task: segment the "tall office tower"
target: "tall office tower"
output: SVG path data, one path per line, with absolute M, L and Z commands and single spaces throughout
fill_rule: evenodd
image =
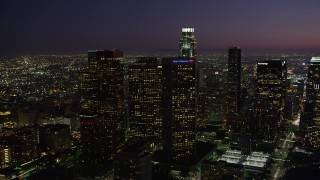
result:
M 109 158 L 112 158 L 122 145 L 125 139 L 125 128 L 124 130 L 125 123 L 124 118 L 126 105 L 125 101 L 124 82 L 124 70 L 123 66 L 120 61 L 123 56 L 123 52 L 116 50 L 110 51 L 103 51 L 103 53 L 99 55 L 99 59 L 97 69 L 97 77 L 99 86 L 98 95 L 98 113 L 100 116 L 101 123 L 105 127 L 105 131 L 103 136 L 107 136 L 106 143 L 107 151 L 112 156 Z
M 195 139 L 196 131 L 196 69 L 196 60 L 188 59 L 173 59 L 168 58 L 162 60 L 163 76 L 163 120 L 164 152 L 166 153 L 169 163 L 178 164 L 184 164 L 186 165 L 195 163 L 196 157 L 196 143 Z
M 229 48 L 228 55 L 228 81 L 227 79 L 228 87 L 227 108 L 227 112 L 230 113 L 239 113 L 240 111 L 240 106 L 241 76 L 241 51 L 240 47 L 236 46 Z
M 89 154 L 89 156 L 97 157 L 98 154 L 100 159 L 104 160 L 113 158 L 115 153 L 120 149 L 124 141 L 124 121 L 125 107 L 124 84 L 124 72 L 123 65 L 119 62 L 123 56 L 123 52 L 118 50 L 105 51 L 103 50 L 88 51 L 89 72 L 91 76 L 92 80 L 93 92 L 97 91 L 95 100 L 96 104 L 96 116 L 91 118 L 84 118 L 85 120 L 81 122 L 82 127 L 81 127 L 83 135 L 91 136 L 93 135 L 96 137 L 82 137 L 82 143 L 88 153 L 93 152 L 96 154 Z M 94 129 L 95 134 L 90 134 L 85 132 L 86 130 L 90 131 Z M 89 142 L 88 139 L 95 139 L 95 142 Z M 84 82 L 84 87 L 91 87 L 87 86 Z M 85 82 L 86 82 L 85 76 L 83 76 Z
M 232 46 L 234 47 L 229 48 L 228 55 L 228 64 L 227 85 L 228 90 L 227 95 L 227 118 L 226 127 L 229 133 L 233 136 L 235 136 L 239 137 L 238 134 L 239 133 L 241 129 L 240 124 L 240 117 L 239 115 L 241 106 L 241 102 L 240 97 L 241 99 L 241 51 L 240 47 L 236 46 Z
M 162 98 L 162 66 L 157 62 L 157 58 L 140 58 L 137 62 L 129 66 L 129 119 L 130 125 L 131 137 L 136 138 L 142 138 L 146 140 L 148 145 L 152 147 L 160 142 L 162 137 L 162 116 L 161 112 Z
M 300 129 L 303 134 L 303 144 L 307 147 L 315 148 L 316 149 L 320 149 L 320 56 L 316 57 L 312 57 L 310 61 L 310 63 L 308 73 L 308 77 L 306 87 L 306 101 L 304 107 L 304 111 L 302 114 L 300 122 Z
M 112 59 L 120 61 L 123 56 L 123 52 L 119 50 L 114 49 L 112 50 L 90 50 L 88 51 L 88 55 L 89 71 L 92 72 L 96 73 L 101 65 L 102 62 L 109 59 L 109 60 Z
M 204 69 L 205 78 L 203 80 L 204 85 L 199 87 L 198 92 L 199 90 L 199 100 L 197 104 L 200 106 L 200 111 L 201 115 L 206 120 L 197 126 L 201 126 L 201 124 L 208 125 L 208 124 L 216 126 L 221 126 L 225 115 L 224 105 L 226 101 L 226 93 L 224 90 L 225 86 L 223 74 L 222 70 L 219 70 L 216 66 L 213 72 L 212 66 L 208 68 Z M 198 114 L 198 117 L 200 117 L 200 114 Z
M 256 131 L 258 139 L 262 140 L 271 141 L 275 141 L 279 132 L 279 128 L 283 120 L 283 111 L 285 103 L 286 92 L 286 88 L 287 66 L 286 61 L 282 60 L 268 60 L 268 61 L 257 62 L 256 97 L 256 106 L 257 120 L 258 130 Z
M 180 50 L 179 57 L 182 58 L 189 58 L 196 59 L 197 55 L 196 50 L 196 40 L 194 34 L 194 28 L 185 27 L 187 28 L 182 28 L 182 36 L 180 40 Z
M 83 153 L 87 156 L 88 159 L 95 159 L 95 157 L 99 157 L 103 156 L 101 151 L 100 145 L 104 143 L 99 141 L 104 140 L 100 136 L 98 123 L 97 116 L 98 118 L 97 109 L 97 91 L 98 89 L 97 84 L 96 73 L 87 71 L 79 73 L 80 89 L 80 110 L 79 114 L 80 118 L 80 129 L 82 149 Z

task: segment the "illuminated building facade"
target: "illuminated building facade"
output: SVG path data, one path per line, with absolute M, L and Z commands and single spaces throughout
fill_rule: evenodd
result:
M 97 51 L 98 64 L 97 68 L 98 90 L 97 100 L 98 104 L 98 114 L 100 123 L 103 129 L 106 129 L 101 133 L 104 133 L 100 136 L 106 138 L 105 144 L 107 147 L 106 151 L 108 152 L 110 158 L 113 158 L 114 155 L 120 148 L 125 139 L 124 135 L 124 126 L 125 108 L 124 79 L 124 70 L 123 66 L 120 61 L 123 56 L 122 52 L 118 50 L 113 50 L 111 51 Z
M 102 50 L 95 50 L 91 51 L 88 51 L 89 73 L 92 79 L 91 85 L 84 73 L 82 79 L 84 83 L 82 90 L 83 93 L 90 92 L 91 87 L 95 97 L 89 97 L 88 107 L 92 101 L 95 104 L 97 109 L 93 111 L 93 115 L 84 113 L 82 115 L 83 119 L 81 123 L 81 130 L 83 135 L 81 139 L 84 150 L 88 153 L 96 152 L 96 154 L 102 154 L 99 158 L 101 160 L 113 159 L 114 155 L 120 148 L 125 140 L 124 125 L 125 111 L 126 105 L 125 105 L 124 82 L 124 69 L 122 63 L 120 62 L 123 56 L 123 52 L 118 50 L 112 50 L 108 51 Z M 95 125 L 96 133 L 92 134 L 84 132 L 91 129 L 92 123 Z M 99 138 L 99 140 L 93 143 L 89 140 Z M 82 103 L 82 110 L 87 106 Z M 94 154 L 86 154 L 90 157 L 95 156 Z M 98 136 L 93 138 L 87 136 Z M 87 102 L 84 99 L 83 102 Z M 96 143 L 102 143 L 99 145 Z M 100 147 L 102 148 L 95 148 Z
M 80 109 L 80 122 L 83 117 L 97 116 L 97 91 L 96 78 L 96 74 L 88 72 L 82 72 L 79 74 L 80 88 L 80 104 L 81 108 Z
M 146 140 L 148 144 L 152 146 L 160 142 L 162 137 L 162 117 L 161 113 L 162 95 L 162 66 L 157 62 L 157 58 L 140 58 L 137 62 L 129 66 L 129 105 L 130 129 L 131 137 L 136 138 L 142 138 Z
M 304 111 L 302 114 L 300 124 L 300 129 L 303 134 L 303 142 L 306 147 L 312 147 L 310 148 L 320 149 L 320 57 L 313 57 L 310 61 L 310 63 L 308 73 L 308 78 L 306 86 L 306 101 L 304 107 Z
M 95 73 L 99 71 L 98 69 L 101 69 L 101 63 L 102 65 L 104 61 L 109 60 L 121 60 L 123 56 L 123 52 L 119 50 L 114 49 L 112 50 L 90 50 L 88 51 L 88 55 L 89 71 Z
M 25 128 L 13 129 L 7 129 L 3 131 L 1 131 L 0 136 L 0 168 L 8 167 L 9 166 L 17 163 L 20 164 L 26 163 L 30 161 L 35 160 L 37 157 L 37 140 L 35 132 L 29 129 L 24 127 Z
M 175 164 L 191 164 L 195 162 L 196 154 L 196 141 L 195 143 L 196 128 L 196 60 L 188 59 L 178 59 L 166 58 L 162 59 L 163 77 L 163 127 L 164 145 L 163 147 L 169 162 Z
M 182 36 L 180 40 L 180 48 L 179 57 L 182 58 L 187 58 L 196 59 L 197 55 L 196 50 L 197 49 L 196 44 L 196 40 L 194 34 L 194 28 L 186 27 L 187 28 L 182 28 Z
M 0 168 L 4 168 L 9 166 L 15 163 L 14 153 L 13 148 L 14 150 L 14 145 L 13 136 L 0 136 Z
M 98 121 L 97 119 L 98 115 L 97 110 L 97 90 L 98 92 L 97 83 L 97 77 L 96 73 L 88 72 L 82 72 L 79 74 L 80 88 L 80 115 L 79 113 L 80 119 L 80 129 L 81 139 L 82 151 L 88 159 L 97 159 L 95 158 L 103 156 L 100 154 L 102 151 L 100 147 L 100 143 L 101 138 L 100 129 L 98 125 Z
M 257 129 L 256 133 L 258 139 L 262 140 L 271 141 L 275 141 L 277 138 L 280 126 L 283 122 L 283 112 L 285 103 L 286 93 L 287 66 L 286 61 L 282 60 L 270 60 L 266 61 L 262 61 L 257 63 L 257 68 L 256 91 L 256 101 L 257 125 Z

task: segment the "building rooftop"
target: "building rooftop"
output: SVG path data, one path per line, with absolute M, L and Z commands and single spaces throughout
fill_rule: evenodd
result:
M 241 153 L 241 151 L 233 150 L 227 150 L 225 154 L 223 154 L 221 158 L 220 157 L 218 161 L 224 161 L 228 163 L 235 164 L 242 164 L 243 162 L 243 157 L 244 157 Z
M 316 63 L 316 62 L 320 63 L 320 55 L 314 57 L 312 57 L 310 61 L 312 63 Z
M 242 164 L 245 166 L 249 166 L 256 167 L 264 168 L 266 165 L 266 163 L 259 162 L 255 161 L 246 161 Z
M 224 161 L 229 164 L 241 164 L 241 165 L 254 167 L 263 168 L 266 166 L 267 162 L 270 158 L 270 155 L 265 153 L 259 152 L 251 152 L 251 154 L 247 156 L 242 154 L 241 151 L 235 150 L 229 150 L 231 149 L 227 150 L 225 154 L 223 154 L 221 158 L 218 159 L 218 161 Z

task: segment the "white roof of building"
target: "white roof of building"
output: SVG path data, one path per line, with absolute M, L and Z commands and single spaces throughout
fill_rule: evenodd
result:
M 227 150 L 226 153 L 221 156 L 221 158 L 219 158 L 219 161 L 224 161 L 231 164 L 241 164 L 245 166 L 249 166 L 256 167 L 264 168 L 265 167 L 267 162 L 270 158 L 270 156 L 271 155 L 260 152 L 252 152 L 249 156 L 243 155 L 242 156 L 241 151 L 235 150 Z
M 224 153 L 220 159 L 219 157 L 219 162 L 220 160 L 222 161 L 226 161 L 228 163 L 235 164 L 239 164 L 241 163 L 241 159 L 243 156 L 241 155 L 241 151 L 233 150 L 229 150 L 231 149 L 227 150 L 225 154 Z
M 312 62 L 320 62 L 320 56 L 315 56 L 317 57 L 312 57 L 310 61 L 310 62 L 314 63 Z
M 266 166 L 266 163 L 259 162 L 255 161 L 246 161 L 242 164 L 245 166 L 249 166 L 258 167 L 262 168 Z

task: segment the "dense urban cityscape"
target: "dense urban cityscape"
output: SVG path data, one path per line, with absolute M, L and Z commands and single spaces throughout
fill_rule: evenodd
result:
M 158 1 L 142 0 L 136 1 L 98 0 L 94 1 L 78 0 L 59 1 L 45 0 L 3 0 L 0 9 L 0 180 L 106 180 L 261 180 L 314 180 L 320 177 L 320 25 L 319 0 L 217 1 L 198 1 L 190 0 L 178 1 L 164 0 Z
M 1 57 L 0 69 L 1 73 L 1 106 L 0 177 L 4 179 L 46 179 L 50 176 L 54 179 L 287 179 L 312 179 L 319 175 L 320 155 L 318 101 L 319 95 L 320 56 L 306 54 L 268 53 L 247 53 L 236 44 L 223 52 L 213 52 L 202 55 L 197 53 L 197 43 L 193 27 L 182 28 L 179 52 L 150 56 L 138 55 L 127 56 L 120 50 L 89 50 L 87 54 L 75 55 L 35 55 L 10 57 L 6 56 Z

